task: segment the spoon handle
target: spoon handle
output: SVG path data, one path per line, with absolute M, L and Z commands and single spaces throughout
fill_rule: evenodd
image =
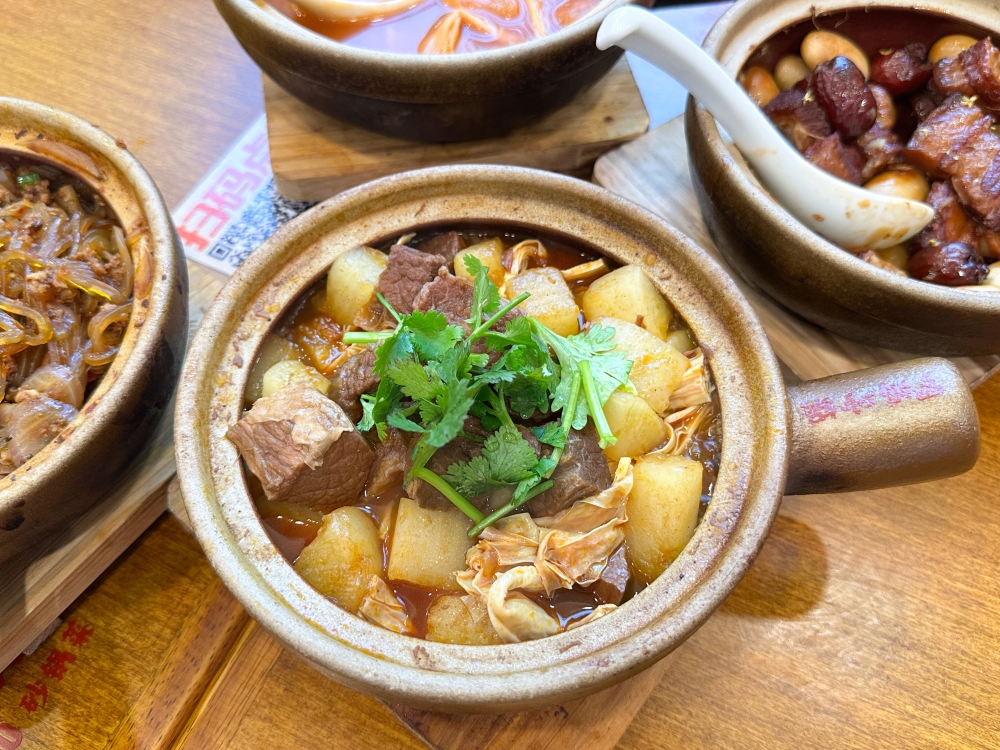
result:
M 668 73 L 686 88 L 722 125 L 774 198 L 800 221 L 815 232 L 850 251 L 891 246 L 909 238 L 929 223 L 935 213 L 929 206 L 915 201 L 873 194 L 830 175 L 807 161 L 779 132 L 760 108 L 713 58 L 675 29 L 646 10 L 632 6 L 617 9 L 607 16 L 598 31 L 597 45 L 601 50 L 615 45 L 635 53 Z
M 634 53 L 668 73 L 691 93 L 725 129 L 738 148 L 747 155 L 759 153 L 762 148 L 771 151 L 787 150 L 796 158 L 801 158 L 774 128 L 767 117 L 720 65 L 697 45 L 671 26 L 647 11 L 634 7 L 624 7 L 610 14 L 599 29 L 596 45 L 603 50 L 615 44 Z

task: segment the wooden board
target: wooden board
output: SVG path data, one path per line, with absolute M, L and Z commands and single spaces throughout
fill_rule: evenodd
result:
M 264 92 L 272 166 L 278 191 L 291 200 L 320 201 L 351 187 L 381 176 L 429 166 L 460 163 L 484 163 L 528 166 L 587 177 L 596 158 L 614 146 L 637 137 L 648 130 L 649 118 L 624 55 L 603 80 L 549 117 L 499 138 L 473 142 L 442 144 L 419 143 L 382 136 L 322 114 L 291 96 L 265 76 Z
M 85 514 L 70 524 L 46 546 L 35 553 L 22 556 L 3 565 L 0 581 L 0 671 L 26 648 L 166 509 L 165 485 L 175 473 L 172 440 L 172 403 L 149 444 L 129 468 L 117 487 Z M 220 276 L 190 263 L 191 298 L 190 324 L 192 332 L 223 283 Z
M 869 346 L 840 337 L 806 321 L 748 285 L 728 265 L 715 246 L 704 223 L 699 205 L 691 184 L 682 117 L 677 117 L 639 138 L 601 157 L 594 166 L 594 181 L 658 214 L 693 239 L 729 272 L 760 317 L 777 356 L 795 377 L 804 380 L 910 359 L 915 355 Z M 1000 365 L 1000 356 L 952 359 L 970 384 L 977 385 Z

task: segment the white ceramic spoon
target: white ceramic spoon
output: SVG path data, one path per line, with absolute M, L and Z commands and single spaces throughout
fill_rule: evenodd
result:
M 597 47 L 603 50 L 615 45 L 632 52 L 668 73 L 687 89 L 721 124 L 773 196 L 802 223 L 835 244 L 848 250 L 879 249 L 898 244 L 913 236 L 932 220 L 935 211 L 925 203 L 883 195 L 858 187 L 831 175 L 807 161 L 772 124 L 760 108 L 714 59 L 675 29 L 649 12 L 635 7 L 625 7 L 614 11 L 604 20 L 597 34 Z

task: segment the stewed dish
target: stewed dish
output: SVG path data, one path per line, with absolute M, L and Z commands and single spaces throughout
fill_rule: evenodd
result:
M 663 221 L 595 186 L 559 175 L 508 167 L 463 166 L 430 169 L 389 177 L 343 193 L 287 224 L 242 265 L 208 312 L 187 358 L 174 421 L 178 472 L 191 523 L 213 566 L 254 618 L 317 668 L 345 683 L 391 700 L 449 711 L 505 711 L 580 697 L 632 675 L 680 644 L 717 607 L 750 565 L 777 510 L 793 440 L 800 470 L 788 467 L 790 488 L 803 493 L 907 482 L 962 471 L 974 461 L 978 444 L 974 406 L 959 373 L 945 360 L 925 360 L 785 389 L 763 331 L 730 279 L 699 249 Z M 856 408 L 836 408 L 862 391 L 871 394 Z
M 916 40 L 897 46 L 882 46 L 872 57 L 847 36 L 830 29 L 815 29 L 804 35 L 798 54 L 785 54 L 768 69 L 769 48 L 766 44 L 748 61 L 741 76 L 747 91 L 806 158 L 829 173 L 876 192 L 930 203 L 937 213 L 931 224 L 906 244 L 878 250 L 862 249 L 858 257 L 891 273 L 949 286 L 1000 290 L 1000 266 L 987 267 L 1000 257 L 1000 139 L 995 130 L 995 113 L 1000 104 L 1000 53 L 988 36 L 978 38 L 965 34 L 944 34 L 930 44 Z
M 662 574 L 688 541 L 711 494 L 719 456 L 719 413 L 708 368 L 690 330 L 638 265 L 619 265 L 579 247 L 510 227 L 472 227 L 403 236 L 386 248 L 356 247 L 339 256 L 324 278 L 302 296 L 265 341 L 247 384 L 247 412 L 227 433 L 246 463 L 262 521 L 303 578 L 343 608 L 394 632 L 445 642 L 482 645 L 535 639 L 572 629 L 606 615 Z
M 274 7 L 303 26 L 340 42 L 362 48 L 395 53 L 450 54 L 505 47 L 544 37 L 570 25 L 593 11 L 601 4 L 601 0 L 382 0 L 378 2 L 349 2 L 345 0 L 270 0 Z
M 0 154 L 0 441 L 0 475 L 7 475 L 33 457 L 74 419 L 90 390 L 116 356 L 132 307 L 133 263 L 124 229 L 104 200 L 80 179 L 56 167 L 20 156 Z

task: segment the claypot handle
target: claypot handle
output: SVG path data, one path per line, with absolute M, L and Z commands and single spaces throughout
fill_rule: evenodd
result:
M 955 365 L 942 358 L 922 358 L 787 386 L 791 445 L 786 494 L 811 494 L 870 489 L 920 482 L 959 474 L 974 466 L 979 452 L 979 422 L 971 392 Z

